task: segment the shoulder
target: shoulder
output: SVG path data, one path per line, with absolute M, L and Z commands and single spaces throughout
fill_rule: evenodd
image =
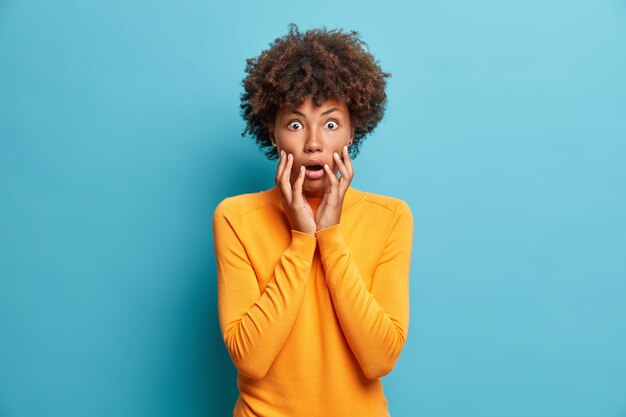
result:
M 367 236 L 375 239 L 378 238 L 388 242 L 391 240 L 399 242 L 405 242 L 411 241 L 414 227 L 414 221 L 411 209 L 406 201 L 400 198 L 396 197 L 368 192 L 363 192 L 353 210 L 350 210 L 347 220 L 351 222 L 356 222 L 359 228 L 363 228 L 367 229 Z
M 403 215 L 411 216 L 411 210 L 407 202 L 400 198 L 368 192 L 362 192 L 363 195 L 359 202 L 365 209 L 376 209 L 388 212 L 388 214 Z
M 259 192 L 247 193 L 224 198 L 216 207 L 214 211 L 214 218 L 223 217 L 240 216 L 251 211 L 253 211 L 271 203 L 271 197 L 268 190 Z

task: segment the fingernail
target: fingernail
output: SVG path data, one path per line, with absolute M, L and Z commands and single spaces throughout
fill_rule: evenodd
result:
M 329 168 L 328 164 L 325 164 L 324 167 L 325 169 L 329 169 Z
M 301 165 L 300 172 L 303 172 L 305 168 L 303 165 Z
M 335 157 L 339 158 L 339 156 L 337 152 L 335 152 L 334 155 Z

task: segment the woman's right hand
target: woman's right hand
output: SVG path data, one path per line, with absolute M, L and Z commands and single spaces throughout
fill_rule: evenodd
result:
M 292 229 L 298 231 L 314 236 L 316 231 L 316 224 L 313 212 L 311 207 L 304 196 L 302 188 L 305 176 L 305 170 L 303 165 L 292 187 L 290 180 L 291 171 L 293 164 L 293 154 L 286 155 L 284 150 L 280 150 L 280 160 L 277 168 L 275 180 L 276 184 L 281 196 L 283 207 L 288 218 Z

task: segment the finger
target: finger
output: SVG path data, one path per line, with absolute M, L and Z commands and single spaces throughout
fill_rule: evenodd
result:
M 277 170 L 275 176 L 275 183 L 278 185 L 281 176 L 285 166 L 284 150 L 281 150 L 279 156 L 279 162 L 277 168 Z
M 349 157 L 349 152 L 345 146 L 342 152 L 343 154 L 343 162 L 346 172 L 342 171 L 342 175 L 340 181 L 340 195 L 342 199 L 350 186 L 352 179 L 354 175 L 351 163 Z
M 330 168 L 328 164 L 324 164 L 324 169 L 326 173 L 327 174 L 328 174 L 331 184 L 332 185 L 338 185 L 338 179 L 336 175 Z
M 290 178 L 291 170 L 293 163 L 293 158 L 292 154 L 288 154 L 287 159 L 286 166 L 281 174 L 280 183 L 286 198 L 289 203 L 291 203 L 293 197 L 292 192 L 292 187 L 290 182 Z
M 294 184 L 293 190 L 294 200 L 298 199 L 298 201 L 303 198 L 302 197 L 303 193 L 302 189 L 305 176 L 305 169 L 304 165 L 301 165 L 300 169 L 299 174 Z
M 324 164 L 324 169 L 329 178 L 331 185 L 331 192 L 338 193 L 338 190 L 339 182 L 335 174 L 330 168 L 328 164 Z
M 350 158 L 349 151 L 347 146 L 344 146 L 343 151 L 343 161 L 347 168 L 350 176 L 350 180 L 354 176 L 354 172 L 352 163 Z
M 341 158 L 337 152 L 333 153 L 333 158 L 335 161 L 341 173 L 341 178 L 348 176 L 349 174 L 346 166 L 341 159 Z
M 281 200 L 286 204 L 290 204 L 289 200 L 287 200 L 289 193 L 285 189 L 281 181 L 282 174 L 285 168 L 287 160 L 285 151 L 281 149 L 279 154 L 280 160 L 277 169 L 275 177 L 275 182 L 280 192 Z

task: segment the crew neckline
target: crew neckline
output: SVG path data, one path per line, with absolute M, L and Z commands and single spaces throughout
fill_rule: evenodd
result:
M 344 198 L 343 206 L 343 210 L 347 210 L 353 206 L 369 193 L 367 193 L 359 190 L 352 187 L 349 187 Z M 271 202 L 278 208 L 282 209 L 282 204 L 279 189 L 275 186 L 270 189 L 263 191 L 268 195 Z M 307 201 L 314 203 L 320 203 L 323 197 L 307 197 Z

